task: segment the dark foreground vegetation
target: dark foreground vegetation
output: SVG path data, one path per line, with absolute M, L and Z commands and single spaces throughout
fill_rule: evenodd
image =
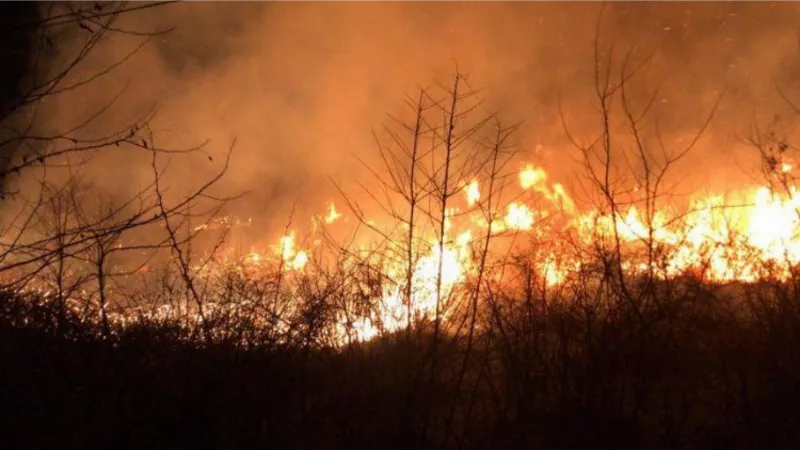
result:
M 303 448 L 326 449 L 380 448 L 705 449 L 788 449 L 800 446 L 800 406 L 796 389 L 800 382 L 800 299 L 793 288 L 781 284 L 737 289 L 736 297 L 759 296 L 758 308 L 717 295 L 699 284 L 645 311 L 642 322 L 624 308 L 592 308 L 587 305 L 550 305 L 545 313 L 531 314 L 522 306 L 502 317 L 502 336 L 485 336 L 475 350 L 461 393 L 454 392 L 464 350 L 454 341 L 440 349 L 440 369 L 429 381 L 421 334 L 409 339 L 401 334 L 337 351 L 296 347 L 244 349 L 233 344 L 195 345 L 183 343 L 179 329 L 152 325 L 129 330 L 108 341 L 100 330 L 75 323 L 54 321 L 55 311 L 5 296 L 0 329 L 1 436 L 4 448 Z

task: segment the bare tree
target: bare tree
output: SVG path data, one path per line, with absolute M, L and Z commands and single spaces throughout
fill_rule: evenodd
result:
M 0 33 L 15 34 L 31 44 L 19 54 L 12 54 L 7 57 L 26 61 L 19 73 L 9 75 L 9 82 L 16 82 L 16 92 L 10 92 L 0 108 L 0 148 L 3 168 L 0 174 L 4 185 L 8 185 L 9 178 L 33 167 L 48 164 L 53 160 L 69 155 L 89 154 L 105 148 L 124 147 L 136 150 L 146 148 L 146 143 L 136 135 L 153 116 L 149 113 L 133 122 L 130 126 L 91 137 L 84 137 L 86 130 L 111 109 L 121 95 L 117 95 L 91 113 L 81 122 L 54 133 L 42 131 L 41 122 L 46 105 L 85 88 L 90 88 L 95 82 L 108 75 L 132 58 L 155 37 L 168 33 L 170 29 L 140 30 L 121 27 L 117 24 L 125 15 L 144 10 L 163 6 L 173 2 L 154 2 L 132 5 L 127 2 L 65 3 L 52 2 L 37 4 L 38 13 L 34 20 L 24 20 L 20 23 L 5 23 L 0 29 Z M 139 41 L 132 49 L 107 65 L 94 71 L 87 71 L 84 65 L 103 42 L 117 36 L 136 36 Z M 7 195 L 15 191 L 5 187 L 2 194 Z
M 155 115 L 152 111 L 115 130 L 89 133 L 111 110 L 122 94 L 118 93 L 78 123 L 54 132 L 45 131 L 43 111 L 51 104 L 92 86 L 127 62 L 154 38 L 171 29 L 139 30 L 124 24 L 124 18 L 133 13 L 163 6 L 173 2 L 153 2 L 141 4 L 121 2 L 71 3 L 43 3 L 25 20 L 0 25 L 0 33 L 28 38 L 22 55 L 4 55 L 26 63 L 17 66 L 18 71 L 9 75 L 17 85 L 3 99 L 0 111 L 0 149 L 3 153 L 1 177 L 6 199 L 10 193 L 17 213 L 7 214 L 0 242 L 0 272 L 4 286 L 21 288 L 45 268 L 55 267 L 59 296 L 68 296 L 77 288 L 64 285 L 67 261 L 84 261 L 95 267 L 92 279 L 96 280 L 105 334 L 109 332 L 106 310 L 108 282 L 135 274 L 141 267 L 117 271 L 108 269 L 111 255 L 121 253 L 149 253 L 142 266 L 161 249 L 172 249 L 185 282 L 203 316 L 199 296 L 189 278 L 186 245 L 196 235 L 196 231 L 179 237 L 177 229 L 191 222 L 192 217 L 202 221 L 217 213 L 225 199 L 209 195 L 209 189 L 216 184 L 225 172 L 230 152 L 220 173 L 172 206 L 163 197 L 162 170 L 155 167 L 155 155 L 175 155 L 205 152 L 204 145 L 181 149 L 158 147 L 149 126 Z M 99 152 L 114 149 L 152 154 L 156 180 L 126 198 L 110 203 L 104 209 L 88 213 L 77 196 L 77 170 Z M 106 65 L 91 71 L 87 65 L 104 42 L 114 38 L 136 40 L 131 49 Z M 123 237 L 156 228 L 161 222 L 168 233 L 154 241 L 122 246 Z M 45 205 L 58 217 L 48 228 L 32 233 L 32 227 L 41 219 Z M 191 208 L 199 200 L 218 205 L 206 211 L 192 213 Z M 37 183 L 29 183 L 36 175 L 42 179 Z

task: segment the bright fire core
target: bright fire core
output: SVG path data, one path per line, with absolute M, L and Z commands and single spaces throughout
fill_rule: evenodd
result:
M 584 267 L 586 255 L 560 243 L 579 243 L 600 253 L 617 247 L 624 257 L 623 268 L 628 274 L 645 273 L 663 279 L 691 274 L 713 282 L 750 282 L 766 274 L 780 279 L 789 276 L 791 268 L 800 260 L 799 219 L 800 194 L 793 187 L 780 194 L 764 186 L 751 189 L 735 207 L 718 195 L 691 200 L 688 208 L 680 212 L 665 207 L 648 215 L 635 206 L 619 209 L 616 214 L 595 209 L 580 212 L 562 184 L 548 182 L 548 175 L 542 168 L 527 164 L 519 171 L 518 184 L 521 195 L 504 205 L 489 224 L 480 180 L 464 183 L 460 201 L 466 212 L 454 208 L 446 214 L 445 237 L 439 240 L 435 229 L 423 230 L 424 242 L 414 246 L 411 289 L 401 280 L 408 279 L 408 266 L 400 248 L 389 247 L 378 257 L 366 257 L 388 279 L 380 286 L 379 305 L 375 311 L 355 319 L 342 319 L 342 334 L 347 328 L 350 340 L 366 340 L 381 332 L 392 332 L 408 326 L 411 320 L 434 316 L 441 304 L 463 285 L 474 282 L 481 265 L 479 256 L 487 239 L 494 240 L 486 249 L 497 250 L 503 247 L 503 238 L 526 239 L 537 243 L 540 253 L 539 276 L 544 286 L 554 288 L 567 284 Z M 275 252 L 282 257 L 283 270 L 298 277 L 320 269 L 311 262 L 319 249 L 319 239 L 301 250 L 293 231 L 279 239 Z M 314 219 L 314 223 L 335 226 L 349 216 L 330 202 L 326 213 Z M 259 261 L 268 257 L 253 251 L 246 261 Z M 784 174 L 792 169 L 783 167 Z M 369 250 L 364 242 L 362 250 Z

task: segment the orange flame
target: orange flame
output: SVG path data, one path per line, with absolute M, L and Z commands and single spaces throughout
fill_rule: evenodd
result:
M 468 184 L 466 191 L 467 202 L 468 206 L 472 207 L 479 201 L 481 196 L 477 180 L 473 180 L 472 182 Z
M 475 236 L 486 236 L 486 227 L 491 227 L 490 237 L 504 231 L 514 231 L 540 238 L 545 249 L 534 264 L 543 282 L 549 287 L 569 283 L 585 262 L 579 252 L 571 252 L 560 237 L 573 233 L 581 244 L 616 249 L 618 239 L 623 258 L 623 268 L 633 273 L 648 271 L 660 277 L 672 277 L 691 271 L 701 273 L 710 280 L 721 282 L 734 280 L 749 281 L 758 278 L 760 263 L 773 262 L 787 275 L 790 265 L 800 262 L 800 240 L 796 234 L 800 229 L 800 194 L 794 187 L 785 194 L 777 194 L 764 187 L 751 190 L 744 204 L 736 208 L 727 207 L 722 197 L 713 195 L 692 200 L 683 216 L 667 206 L 647 213 L 633 205 L 614 214 L 594 210 L 580 211 L 564 186 L 558 183 L 548 183 L 548 176 L 544 169 L 528 164 L 519 173 L 519 185 L 525 195 L 505 205 L 503 213 L 487 222 L 486 211 L 471 208 L 481 200 L 480 184 L 475 179 L 464 185 L 463 205 L 469 208 L 462 215 L 457 204 L 447 208 L 445 215 L 443 246 L 436 237 L 439 231 L 432 224 L 423 226 L 415 236 L 423 241 L 414 251 L 417 259 L 413 262 L 410 290 L 406 290 L 407 257 L 389 249 L 378 262 L 381 272 L 394 281 L 381 286 L 374 312 L 338 321 L 337 332 L 342 339 L 368 340 L 382 333 L 403 329 L 412 321 L 437 314 L 447 317 L 447 309 L 442 307 L 477 270 L 472 248 Z M 297 248 L 294 231 L 281 237 L 276 251 L 287 271 L 307 271 L 313 250 Z M 325 223 L 333 223 L 343 215 L 330 203 L 324 216 Z M 254 252 L 247 257 L 245 263 L 255 266 L 263 263 L 265 256 Z M 373 218 L 364 220 L 374 227 L 380 226 L 380 220 Z M 368 249 L 368 241 L 360 239 L 360 248 Z M 656 252 L 643 251 L 650 247 L 663 249 Z M 543 220 L 560 216 L 560 221 Z M 782 171 L 792 170 L 787 163 Z

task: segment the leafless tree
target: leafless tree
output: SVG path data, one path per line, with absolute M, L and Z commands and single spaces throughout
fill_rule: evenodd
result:
M 129 126 L 90 137 L 85 132 L 113 107 L 121 95 L 112 96 L 111 100 L 92 112 L 81 122 L 54 133 L 40 131 L 46 129 L 40 125 L 47 105 L 83 89 L 91 88 L 94 83 L 113 72 L 132 58 L 155 37 L 165 34 L 170 29 L 140 30 L 120 27 L 117 23 L 127 15 L 139 11 L 164 6 L 173 2 L 153 2 L 132 5 L 127 2 L 99 2 L 93 3 L 51 2 L 38 5 L 39 15 L 35 20 L 19 23 L 7 23 L 2 26 L 4 33 L 19 32 L 31 40 L 30 54 L 16 91 L 0 109 L 0 149 L 3 153 L 3 168 L 0 174 L 4 185 L 3 196 L 14 193 L 9 186 L 10 177 L 17 176 L 33 167 L 51 164 L 68 155 L 89 155 L 99 150 L 120 147 L 133 150 L 145 150 L 148 144 L 137 135 L 152 118 L 151 112 L 136 120 Z M 94 71 L 86 71 L 85 63 L 103 42 L 120 36 L 137 37 L 139 41 L 132 49 L 107 65 Z

